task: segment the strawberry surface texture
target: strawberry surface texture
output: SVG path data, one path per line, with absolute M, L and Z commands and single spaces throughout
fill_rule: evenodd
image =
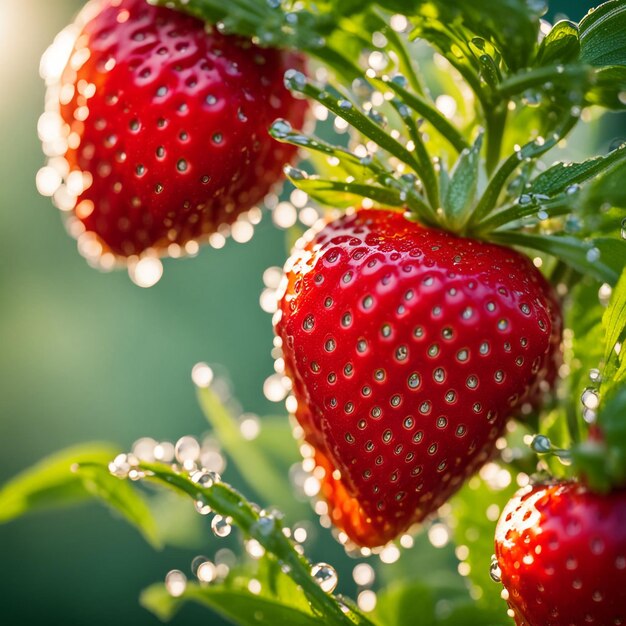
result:
M 63 210 L 72 210 L 84 228 L 77 230 L 91 236 L 92 246 L 81 246 L 89 253 L 108 251 L 121 258 L 152 251 L 164 256 L 171 244 L 181 247 L 191 241 L 202 241 L 262 200 L 274 184 L 282 178 L 282 166 L 294 158 L 296 148 L 275 142 L 266 131 L 275 118 L 285 118 L 301 126 L 308 105 L 292 97 L 282 83 L 286 68 L 304 68 L 301 54 L 257 47 L 248 40 L 206 29 L 204 23 L 180 12 L 148 4 L 145 0 L 107 0 L 89 3 L 78 17 L 73 31 L 77 37 L 68 63 L 58 82 L 49 86 L 47 109 L 60 112 L 61 167 L 67 186 L 60 198 Z
M 381 546 L 437 509 L 493 454 L 495 441 L 502 434 L 507 418 L 529 407 L 553 382 L 560 357 L 561 313 L 552 289 L 528 258 L 513 250 L 421 226 L 392 211 L 362 209 L 307 233 L 286 265 L 275 323 L 297 404 L 297 417 L 315 453 L 323 497 L 328 501 L 330 518 L 356 545 Z
M 504 509 L 496 530 L 496 554 L 503 584 L 508 593 L 508 602 L 518 626 L 623 626 L 626 622 L 626 490 L 620 490 L 607 495 L 593 493 L 581 484 L 571 482 L 531 486 L 520 490 Z

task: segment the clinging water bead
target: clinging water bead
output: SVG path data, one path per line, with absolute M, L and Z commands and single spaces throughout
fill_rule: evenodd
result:
M 38 127 L 48 163 L 37 176 L 38 188 L 75 222 L 71 230 L 79 239 L 79 250 L 94 263 L 108 268 L 151 251 L 153 256 L 194 254 L 197 242 L 209 241 L 212 235 L 253 208 L 282 177 L 282 166 L 294 158 L 297 148 L 277 142 L 266 133 L 270 123 L 279 116 L 300 127 L 308 104 L 292 97 L 283 85 L 283 74 L 289 67 L 302 74 L 303 60 L 301 54 L 254 46 L 249 40 L 206 30 L 203 22 L 177 11 L 138 0 L 94 0 L 80 13 L 75 23 L 60 34 L 42 59 L 41 70 L 47 86 L 46 108 Z

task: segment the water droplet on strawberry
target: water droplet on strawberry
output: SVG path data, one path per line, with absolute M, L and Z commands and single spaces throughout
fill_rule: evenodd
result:
M 501 583 L 501 579 L 502 573 L 497 560 L 495 556 L 492 556 L 489 573 L 492 580 L 497 583 Z

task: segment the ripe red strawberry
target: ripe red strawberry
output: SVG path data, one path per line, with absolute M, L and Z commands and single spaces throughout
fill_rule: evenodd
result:
M 298 404 L 297 416 L 308 440 L 316 449 L 317 463 L 326 470 L 321 491 L 329 503 L 331 519 L 356 543 L 365 546 L 382 545 L 438 508 L 490 455 L 507 419 L 536 394 L 537 387 L 553 373 L 559 352 L 561 316 L 551 289 L 530 260 L 513 250 L 422 227 L 391 211 L 363 210 L 328 224 L 319 232 L 310 234 L 288 262 L 275 327 L 282 342 L 285 364 Z
M 617 491 L 607 495 L 595 494 L 579 483 L 557 483 L 524 488 L 506 505 L 497 527 L 495 547 L 502 582 L 508 593 L 508 602 L 518 626 L 564 626 L 592 624 L 599 626 L 626 626 L 626 491 Z
M 55 128 L 49 116 L 44 124 L 44 147 L 50 156 L 63 156 L 66 161 L 51 159 L 68 184 L 54 197 L 64 210 L 73 210 L 91 238 L 116 255 L 127 257 L 152 249 L 164 255 L 169 245 L 203 239 L 260 201 L 281 177 L 283 165 L 294 157 L 296 148 L 274 141 L 266 130 L 274 119 L 282 116 L 298 126 L 302 123 L 307 103 L 293 98 L 283 86 L 283 73 L 290 67 L 303 68 L 302 56 L 273 49 L 261 49 L 247 40 L 206 31 L 204 23 L 174 10 L 149 5 L 145 0 L 101 0 L 88 4 L 77 20 L 76 38 L 69 61 L 57 83 L 50 85 L 47 100 L 48 115 L 61 114 L 57 124 L 61 137 L 46 136 L 46 129 Z M 81 246 L 87 253 L 100 251 L 98 244 Z

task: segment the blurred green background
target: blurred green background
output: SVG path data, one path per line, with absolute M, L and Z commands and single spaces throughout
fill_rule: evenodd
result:
M 141 436 L 175 440 L 178 436 L 207 429 L 196 403 L 189 370 L 199 359 L 224 365 L 234 382 L 235 392 L 244 409 L 262 414 L 275 410 L 262 395 L 262 381 L 272 372 L 270 319 L 258 306 L 264 268 L 282 264 L 285 254 L 284 233 L 275 230 L 266 216 L 251 242 L 243 246 L 231 241 L 221 250 L 203 249 L 197 258 L 165 263 L 165 276 L 155 288 L 144 290 L 133 285 L 125 273 L 100 274 L 88 267 L 65 232 L 58 211 L 35 191 L 34 175 L 43 162 L 35 129 L 45 93 L 38 75 L 39 58 L 56 33 L 69 22 L 82 3 L 78 0 L 0 0 L 0 144 L 0 450 L 0 483 L 52 451 L 86 440 L 114 441 L 125 448 Z M 157 553 L 147 546 L 136 532 L 97 505 L 34 516 L 0 527 L 0 624 L 8 626 L 39 624 L 157 624 L 157 620 L 137 605 L 138 592 L 173 568 L 187 569 L 196 550 L 170 549 Z M 222 624 L 216 617 L 198 609 L 185 609 L 174 624 Z M 552 2 L 552 8 L 578 20 L 591 2 Z M 317 550 L 338 553 L 334 542 L 326 541 Z

